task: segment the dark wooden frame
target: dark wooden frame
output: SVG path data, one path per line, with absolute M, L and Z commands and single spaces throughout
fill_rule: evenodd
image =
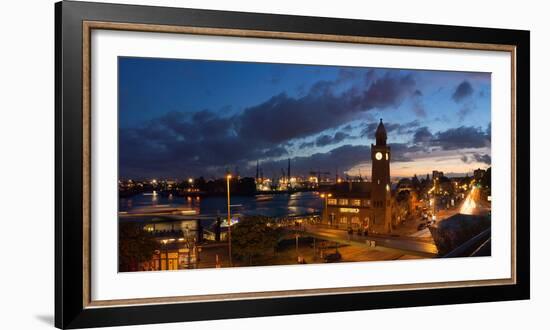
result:
M 368 309 L 528 299 L 530 286 L 529 233 L 529 105 L 529 66 L 530 38 L 526 31 L 324 18 L 123 5 L 62 1 L 55 5 L 56 127 L 56 194 L 55 253 L 56 257 L 55 324 L 61 328 L 71 328 L 168 322 L 292 314 L 330 312 Z M 196 29 L 204 34 L 244 35 L 274 38 L 393 44 L 472 49 L 509 49 L 512 53 L 514 78 L 513 82 L 512 165 L 513 215 L 513 282 L 428 286 L 421 288 L 410 287 L 396 291 L 389 288 L 366 291 L 322 293 L 297 295 L 250 295 L 229 300 L 152 300 L 136 304 L 90 304 L 88 293 L 89 285 L 89 222 L 83 221 L 89 214 L 89 108 L 88 73 L 86 40 L 88 29 L 95 24 L 114 26 L 126 30 L 138 26 L 155 27 L 165 32 L 182 33 L 182 29 Z

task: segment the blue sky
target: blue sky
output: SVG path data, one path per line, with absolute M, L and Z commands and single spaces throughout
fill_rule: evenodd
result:
M 374 140 L 374 129 L 382 117 L 388 132 L 388 142 L 392 147 L 392 177 L 422 175 L 436 169 L 449 173 L 464 173 L 476 168 L 490 166 L 490 147 L 491 93 L 489 73 L 456 72 L 258 63 L 120 57 L 119 63 L 119 153 L 121 177 L 149 178 L 156 177 L 218 176 L 237 167 L 242 175 L 254 175 L 257 161 L 261 162 L 265 175 L 277 175 L 290 157 L 295 174 L 306 174 L 311 170 L 370 175 L 370 145 Z

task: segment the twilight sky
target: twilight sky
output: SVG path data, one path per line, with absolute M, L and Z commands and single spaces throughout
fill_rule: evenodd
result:
M 452 175 L 488 167 L 491 161 L 490 139 L 491 103 L 490 73 L 479 73 L 278 64 L 119 57 L 119 173 L 121 178 L 156 178 L 217 177 L 237 168 L 241 176 L 254 176 L 258 159 L 266 177 L 278 176 L 290 157 L 293 174 L 307 175 L 310 170 L 370 177 L 370 148 L 379 119 L 383 118 L 392 152 L 391 175 L 397 177 L 423 175 L 436 169 Z

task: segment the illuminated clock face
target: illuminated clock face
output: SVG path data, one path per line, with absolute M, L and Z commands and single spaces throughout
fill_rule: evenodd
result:
M 382 158 L 382 154 L 381 152 L 377 152 L 375 155 L 375 157 L 377 160 L 381 160 Z

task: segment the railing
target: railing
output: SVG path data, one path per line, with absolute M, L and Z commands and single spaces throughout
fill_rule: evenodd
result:
M 442 257 L 445 258 L 460 257 L 466 257 L 478 255 L 481 247 L 487 244 L 490 244 L 491 234 L 491 230 L 492 229 L 488 228 L 472 238 L 465 242 L 455 249 Z

